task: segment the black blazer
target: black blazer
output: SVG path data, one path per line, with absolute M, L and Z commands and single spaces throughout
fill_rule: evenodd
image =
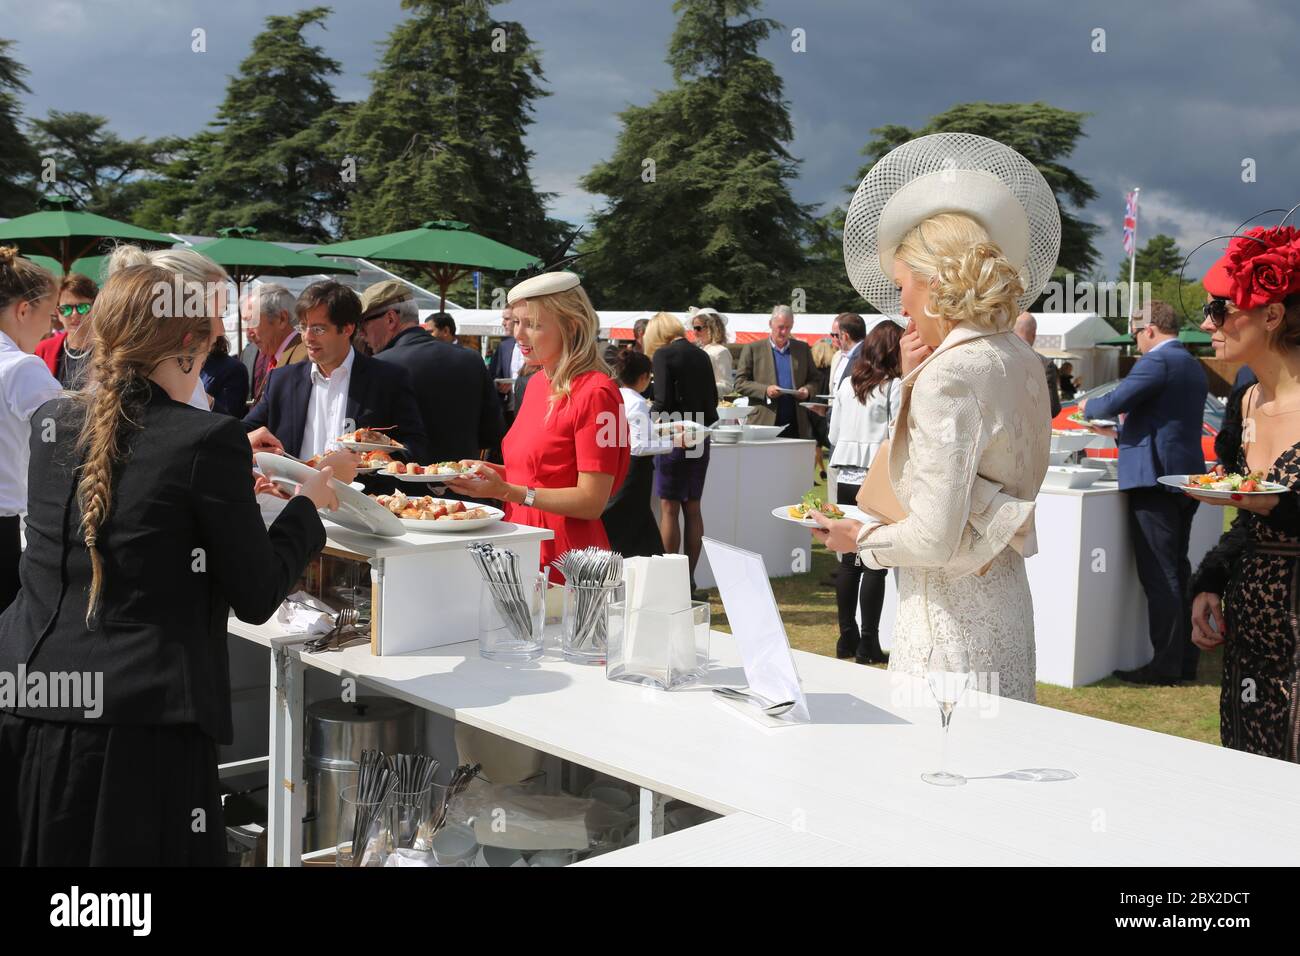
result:
M 353 428 L 397 426 L 388 435 L 406 446 L 411 460 L 428 462 L 426 434 L 405 370 L 383 365 L 375 359 L 356 351 L 353 361 L 344 416 L 354 422 Z M 242 420 L 247 432 L 265 425 L 291 455 L 299 458 L 311 394 L 311 371 L 314 364 L 310 360 L 289 364 L 273 370 L 270 374 L 261 399 Z
M 681 337 L 656 350 L 652 358 L 653 374 L 653 389 L 652 412 L 686 416 L 710 426 L 717 421 L 718 396 L 712 361 L 704 350 Z
M 478 458 L 481 450 L 497 446 L 504 432 L 502 412 L 493 381 L 482 358 L 471 349 L 439 341 L 417 325 L 402 329 L 374 358 L 395 371 L 402 369 L 409 377 L 427 440 L 427 457 L 419 460 L 431 462 Z
M 239 422 L 173 401 L 152 384 L 132 416 L 141 426 L 127 439 L 127 458 L 115 471 L 110 515 L 98 534 L 104 569 L 98 628 L 91 632 L 84 626 L 92 568 L 79 531 L 81 511 L 76 499 L 76 442 L 83 410 L 72 398 L 55 399 L 38 409 L 35 420 L 54 419 L 57 442 L 42 442 L 42 429 L 32 430 L 27 545 L 20 564 L 21 592 L 0 619 L 0 669 L 12 673 L 21 662 L 30 672 L 102 672 L 103 714 L 91 722 L 103 725 L 194 724 L 220 744 L 232 739 L 226 624 L 230 610 L 247 623 L 264 623 L 295 587 L 313 554 L 324 546 L 326 533 L 309 499 L 299 496 L 288 502 L 268 532 L 253 494 L 251 452 Z M 83 708 L 63 710 L 40 707 L 16 711 L 41 720 L 86 722 Z
M 496 378 L 510 378 L 510 369 L 514 352 L 517 347 L 517 343 L 514 337 L 508 336 L 501 339 L 497 349 L 493 354 L 488 365 L 489 378 L 493 381 L 494 389 Z M 504 412 L 508 415 L 517 410 L 517 406 L 513 402 L 513 391 L 506 393 L 496 393 Z

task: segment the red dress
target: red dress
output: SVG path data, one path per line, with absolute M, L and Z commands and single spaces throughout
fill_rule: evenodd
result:
M 612 474 L 615 491 L 624 480 L 630 459 L 621 395 L 611 378 L 595 369 L 574 378 L 568 398 L 558 398 L 547 418 L 550 384 L 545 371 L 538 371 L 528 383 L 520 409 L 502 444 L 506 482 L 537 488 L 564 488 L 577 486 L 579 471 Z M 507 502 L 506 519 L 517 523 L 554 530 L 555 539 L 541 543 L 541 564 L 557 583 L 564 579 L 549 564 L 569 549 L 591 546 L 610 547 L 601 518 L 585 519 L 563 516 Z

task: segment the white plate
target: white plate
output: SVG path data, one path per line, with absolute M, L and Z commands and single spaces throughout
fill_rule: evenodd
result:
M 804 519 L 798 519 L 789 515 L 788 510 L 792 506 L 783 506 L 773 509 L 771 513 L 776 518 L 796 524 L 802 527 L 816 529 L 820 527 L 812 518 Z M 866 522 L 873 520 L 855 506 L 840 505 L 839 507 L 844 513 L 845 519 L 851 519 Z
M 829 407 L 827 402 L 799 402 L 800 406 L 808 409 L 821 408 L 825 408 Z
M 495 384 L 514 384 L 516 380 L 515 378 L 497 378 L 493 380 Z
M 1287 493 L 1290 489 L 1285 486 L 1271 482 L 1260 482 L 1265 487 L 1257 491 L 1249 492 L 1188 487 L 1186 483 L 1189 475 L 1170 475 L 1157 478 L 1159 483 L 1175 488 L 1186 493 L 1194 492 L 1199 495 L 1214 498 L 1232 500 L 1234 495 L 1248 496 Z
M 445 484 L 449 481 L 459 478 L 472 481 L 480 481 L 484 479 L 478 477 L 472 472 L 459 472 L 455 474 L 422 474 L 418 475 L 404 474 L 395 474 L 384 472 L 384 476 L 394 478 L 404 482 L 430 484 Z
M 400 520 L 361 492 L 332 478 L 331 485 L 338 498 L 339 508 L 335 511 L 319 511 L 322 517 L 351 530 L 388 537 L 398 537 L 406 532 Z M 260 452 L 255 455 L 256 466 L 270 479 L 287 479 L 300 485 L 317 472 L 309 466 L 268 452 Z
M 741 440 L 747 442 L 770 441 L 779 436 L 786 426 L 776 425 L 744 425 Z
M 483 529 L 504 519 L 504 512 L 497 508 L 485 505 L 470 505 L 466 503 L 468 507 L 477 507 L 489 512 L 489 517 L 461 520 L 439 519 L 432 520 L 422 519 L 401 518 L 391 514 L 392 513 L 375 504 L 398 521 L 407 530 L 425 533 L 457 533 Z
M 335 443 L 341 447 L 353 451 L 384 451 L 388 452 L 405 451 L 405 447 L 400 445 L 386 445 L 375 443 L 357 442 L 339 439 L 335 439 Z
M 1081 422 L 1077 419 L 1070 419 L 1077 424 L 1089 426 L 1108 428 L 1113 428 L 1118 427 L 1118 421 L 1109 419 L 1086 419 Z

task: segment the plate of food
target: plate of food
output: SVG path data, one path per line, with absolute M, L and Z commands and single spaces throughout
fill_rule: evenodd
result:
M 1109 428 L 1113 428 L 1118 426 L 1118 421 L 1109 419 L 1100 419 L 1086 418 L 1077 411 L 1068 416 L 1070 420 L 1086 426 Z
M 393 461 L 392 456 L 386 451 L 371 451 L 358 454 L 358 462 L 356 470 L 358 474 L 368 474 L 377 472 L 383 469 L 387 463 Z M 317 454 L 302 462 L 314 468 L 319 469 L 326 454 Z
M 385 465 L 382 474 L 395 477 L 402 481 L 418 483 L 445 484 L 447 480 L 458 477 L 478 481 L 477 472 L 470 461 L 449 461 L 424 465 L 392 461 Z
M 798 504 L 789 506 L 780 506 L 771 512 L 774 517 L 795 523 L 808 528 L 818 528 L 819 526 L 811 516 L 813 512 L 818 512 L 827 518 L 834 520 L 845 518 L 847 514 L 843 508 L 831 502 L 827 502 L 814 492 L 808 492 Z
M 335 511 L 319 511 L 322 517 L 343 527 L 363 533 L 389 537 L 398 537 L 405 533 L 405 528 L 397 517 L 371 500 L 367 495 L 331 478 L 331 487 L 337 495 L 340 507 Z M 260 452 L 254 455 L 257 467 L 267 477 L 283 486 L 285 481 L 297 485 L 309 479 L 315 471 L 306 464 L 266 452 Z
M 716 410 L 719 420 L 725 422 L 733 422 L 743 420 L 756 410 L 755 406 L 743 405 L 737 405 L 731 402 L 723 401 L 717 405 Z
M 686 447 L 692 447 L 703 441 L 711 432 L 710 428 L 698 422 L 687 420 L 680 421 L 667 421 L 653 422 L 651 427 L 655 434 L 661 437 L 672 437 L 683 436 L 683 441 Z
M 1284 485 L 1264 480 L 1262 471 L 1247 474 L 1229 473 L 1219 464 L 1213 471 L 1203 474 L 1162 476 L 1158 478 L 1159 483 L 1187 492 L 1214 498 L 1230 499 L 1235 495 L 1261 495 L 1287 493 L 1290 489 Z
M 799 405 L 807 409 L 821 409 L 829 407 L 827 402 L 809 401 L 807 402 L 800 402 Z
M 381 428 L 359 428 L 336 438 L 336 443 L 342 447 L 354 451 L 362 452 L 367 451 L 382 451 L 391 452 L 395 450 L 405 450 L 405 446 L 384 434 L 395 425 Z
M 504 512 L 498 508 L 455 500 L 440 499 L 428 496 L 408 496 L 399 491 L 391 495 L 374 495 L 370 496 L 375 503 L 397 518 L 405 529 L 424 533 L 464 532 L 481 529 L 504 519 Z

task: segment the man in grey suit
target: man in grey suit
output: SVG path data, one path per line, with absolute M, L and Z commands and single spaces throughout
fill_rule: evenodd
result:
M 1061 409 L 1059 389 L 1059 371 L 1053 361 L 1045 356 L 1038 355 L 1043 364 L 1048 386 L 1051 418 L 1055 418 Z M 1032 348 L 1036 339 L 1037 323 L 1035 318 L 1027 311 L 1019 315 L 1015 324 L 1015 334 L 1028 344 Z
M 812 431 L 806 410 L 798 404 L 811 400 L 810 382 L 814 381 L 814 364 L 809 344 L 792 337 L 793 313 L 789 305 L 778 305 L 773 310 L 769 325 L 770 333 L 767 339 L 747 344 L 741 352 L 735 378 L 735 388 L 757 408 L 747 423 L 760 425 L 777 424 L 784 426 L 781 437 L 812 438 Z

